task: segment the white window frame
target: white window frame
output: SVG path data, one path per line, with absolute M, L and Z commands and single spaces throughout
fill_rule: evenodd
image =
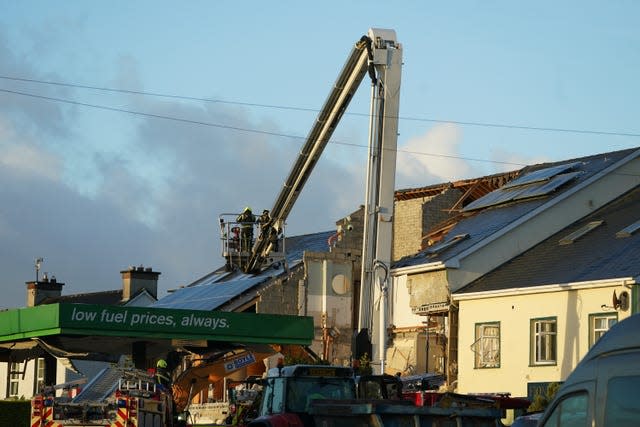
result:
M 597 342 L 599 338 L 611 328 L 614 324 L 618 322 L 618 314 L 609 312 L 610 313 L 595 313 L 589 315 L 589 345 L 590 347 Z M 606 320 L 606 325 L 597 327 L 597 323 L 601 320 Z
M 11 362 L 9 365 L 9 378 L 8 397 L 19 397 L 20 385 L 20 378 L 22 375 L 22 362 Z
M 475 368 L 500 368 L 500 322 L 488 322 L 486 323 L 480 323 L 475 325 L 475 335 L 476 339 L 470 347 L 475 354 Z
M 33 394 L 35 395 L 42 391 L 44 387 L 45 383 L 46 368 L 45 359 L 43 358 L 36 358 L 34 363 L 35 367 L 34 372 L 34 387 Z
M 557 343 L 558 324 L 556 316 L 555 317 L 543 318 L 531 319 L 531 364 L 535 366 L 556 365 L 558 352 Z M 545 325 L 551 325 L 553 330 L 546 330 Z

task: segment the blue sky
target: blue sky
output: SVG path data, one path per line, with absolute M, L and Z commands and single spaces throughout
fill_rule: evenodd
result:
M 640 32 L 637 28 L 640 4 L 633 1 L 538 1 L 384 2 L 372 1 L 279 2 L 57 1 L 5 1 L 0 16 L 0 213 L 0 284 L 10 295 L 0 306 L 12 307 L 24 304 L 24 282 L 34 278 L 33 259 L 45 257 L 43 268 L 67 284 L 65 293 L 118 288 L 119 271 L 132 264 L 144 264 L 162 272 L 160 283 L 163 291 L 192 281 L 222 264 L 218 249 L 217 214 L 236 211 L 248 204 L 257 210 L 271 206 L 314 119 L 313 111 L 322 105 L 354 42 L 371 27 L 394 28 L 404 49 L 396 188 L 414 187 L 489 174 L 533 164 L 640 146 L 638 125 L 640 90 Z M 302 234 L 333 229 L 335 221 L 357 209 L 364 196 L 367 130 L 368 90 L 366 83 L 354 100 L 298 202 L 289 219 L 288 234 Z M 224 102 L 191 101 L 180 98 L 135 95 L 21 81 L 15 78 L 212 99 Z M 198 125 L 20 95 L 8 91 L 206 123 Z M 496 125 L 632 134 L 631 136 L 492 127 Z M 258 132 L 233 131 L 213 125 L 231 126 Z

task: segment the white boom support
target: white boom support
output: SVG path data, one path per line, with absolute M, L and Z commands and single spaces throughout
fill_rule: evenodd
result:
M 371 360 L 380 360 L 380 373 L 384 373 L 384 358 L 386 350 L 386 333 L 388 273 L 392 254 L 392 234 L 398 123 L 400 85 L 401 81 L 402 50 L 396 39 L 394 30 L 371 29 L 369 34 L 373 41 L 373 63 L 378 77 L 372 86 L 369 143 L 369 156 L 367 172 L 367 187 L 365 195 L 363 246 L 359 316 L 359 331 L 366 328 L 372 331 L 379 331 L 378 336 L 372 335 L 372 351 Z M 373 301 L 378 301 L 379 318 L 372 316 L 374 310 Z

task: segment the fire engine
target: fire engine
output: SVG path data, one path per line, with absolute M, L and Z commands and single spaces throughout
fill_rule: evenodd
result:
M 160 387 L 148 372 L 133 368 L 117 366 L 112 366 L 104 369 L 74 397 L 64 396 L 55 396 L 53 387 L 34 397 L 31 402 L 31 427 L 64 427 L 68 426 L 81 427 L 125 427 L 129 426 L 152 427 L 185 427 L 186 423 L 180 414 L 175 413 L 170 391 Z

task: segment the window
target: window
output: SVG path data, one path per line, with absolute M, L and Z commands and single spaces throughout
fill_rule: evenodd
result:
M 33 395 L 37 394 L 44 389 L 45 379 L 45 358 L 36 358 L 35 363 L 34 388 Z
M 497 321 L 492 323 L 476 324 L 475 335 L 475 340 L 471 347 L 475 354 L 475 368 L 495 368 L 500 367 L 500 325 Z
M 284 391 L 284 378 L 275 378 L 273 385 L 273 392 L 271 404 L 271 413 L 275 414 L 284 412 L 284 403 L 283 399 Z
M 569 427 L 587 427 L 592 424 L 588 421 L 588 395 L 585 391 L 567 396 L 558 403 L 553 409 L 551 414 L 545 422 L 543 427 L 554 427 L 558 426 Z M 617 425 L 615 424 L 605 424 L 608 425 Z
M 564 245 L 571 244 L 581 237 L 599 226 L 603 224 L 604 220 L 594 221 L 590 222 L 584 226 L 561 239 L 559 242 L 560 245 Z
M 637 425 L 638 421 L 638 414 L 640 411 L 640 401 L 637 397 L 640 392 L 640 376 L 627 376 L 625 377 L 614 377 L 609 380 L 605 408 L 605 425 L 610 426 L 628 426 Z
M 551 365 L 556 364 L 557 338 L 557 322 L 556 318 L 547 318 L 543 319 L 535 319 L 531 320 L 531 357 L 532 365 Z
M 275 414 L 283 412 L 283 406 L 284 378 L 280 377 L 278 378 L 272 378 L 268 379 L 268 387 L 265 387 L 265 392 L 263 396 L 261 413 L 266 414 Z
M 636 222 L 617 232 L 616 235 L 617 238 L 622 238 L 629 237 L 639 230 L 640 230 L 640 221 L 636 221 Z
M 590 347 L 615 324 L 617 323 L 617 313 L 603 313 L 599 314 L 593 314 L 589 315 L 589 345 Z
M 11 361 L 10 366 L 9 394 L 7 395 L 10 397 L 18 397 L 19 389 L 19 384 L 20 378 L 22 371 L 22 363 L 12 362 Z

